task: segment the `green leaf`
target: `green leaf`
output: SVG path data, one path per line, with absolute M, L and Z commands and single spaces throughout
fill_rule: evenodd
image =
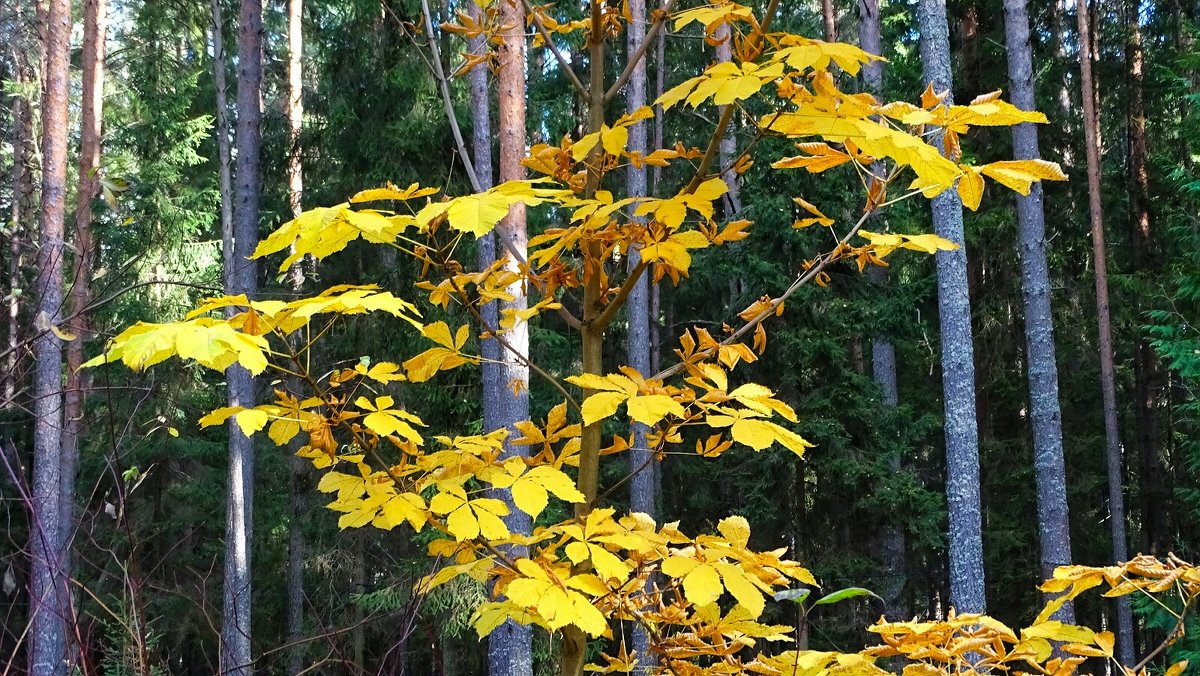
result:
M 879 596 L 867 589 L 858 587 L 848 587 L 828 594 L 817 600 L 813 604 L 813 606 L 834 604 L 847 599 L 865 596 L 869 596 L 883 600 Z

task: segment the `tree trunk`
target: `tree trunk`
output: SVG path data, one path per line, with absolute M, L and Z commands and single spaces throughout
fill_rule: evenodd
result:
M 67 346 L 66 370 L 67 384 L 64 400 L 64 421 L 60 478 L 62 489 L 60 535 L 63 548 L 63 579 L 71 580 L 73 568 L 72 543 L 76 520 L 75 487 L 79 449 L 78 442 L 87 384 L 86 374 L 82 371 L 83 347 L 90 331 L 86 308 L 90 298 L 90 284 L 96 248 L 92 240 L 91 225 L 93 219 L 92 204 L 98 195 L 101 151 L 106 30 L 106 0 L 86 0 L 84 8 L 84 32 L 81 58 L 82 72 L 81 130 L 75 217 L 75 266 L 70 294 L 71 321 L 70 328 L 75 337 Z M 77 593 L 72 589 L 68 595 L 68 617 L 74 617 Z M 72 661 L 76 661 L 77 651 L 71 650 Z
M 1165 385 L 1154 349 L 1143 335 L 1138 341 L 1135 358 L 1135 417 L 1137 425 L 1137 450 L 1140 463 L 1140 488 L 1144 552 L 1156 555 L 1165 554 L 1169 535 L 1167 501 L 1172 493 L 1165 480 L 1170 476 L 1160 456 L 1163 439 L 1157 413 L 1158 398 Z M 1157 267 L 1150 211 L 1148 160 L 1144 96 L 1144 51 L 1140 25 L 1139 0 L 1126 0 L 1128 40 L 1126 46 L 1127 67 L 1129 75 L 1128 155 L 1130 217 L 1132 229 L 1134 270 L 1143 284 L 1154 279 Z
M 500 23 L 505 27 L 498 49 L 498 94 L 499 182 L 523 179 L 526 172 L 520 163 L 526 151 L 525 15 L 520 0 L 500 0 Z M 529 342 L 528 323 L 520 321 L 503 336 L 509 349 L 503 350 L 494 381 L 496 386 L 490 394 L 497 397 L 495 427 L 508 427 L 512 433 L 508 439 L 518 436 L 514 424 L 529 419 L 529 369 L 525 362 L 528 358 Z M 491 676 L 522 676 L 532 673 L 532 629 L 509 619 L 489 636 L 489 672 Z M 496 254 L 503 258 L 506 269 L 519 273 L 519 262 L 510 249 L 525 258 L 527 254 L 526 214 L 524 205 L 514 205 L 496 228 L 496 236 L 503 245 Z M 505 521 L 511 532 L 529 534 L 532 520 L 514 506 L 509 491 L 499 491 L 511 510 Z M 518 281 L 506 289 L 515 299 L 510 302 L 501 302 L 499 310 L 525 311 L 528 304 L 523 284 Z M 527 456 L 529 448 L 506 441 L 502 457 Z M 520 550 L 513 550 L 514 557 L 524 555 Z
M 291 676 L 301 673 L 304 668 L 305 645 L 300 642 L 303 634 L 304 612 L 304 572 L 305 544 L 303 524 L 306 519 L 307 506 L 304 497 L 304 486 L 308 462 L 294 455 L 295 448 L 289 448 L 294 452 L 290 458 L 289 491 L 291 514 L 289 526 L 288 559 L 286 578 L 286 604 L 287 640 L 290 645 L 287 657 L 287 673 Z M 289 126 L 289 148 L 287 169 L 289 205 L 292 218 L 299 218 L 303 209 L 303 171 L 301 137 L 303 118 L 303 87 L 302 70 L 303 48 L 303 0 L 288 0 L 288 87 L 286 109 Z M 296 261 L 287 273 L 288 286 L 295 296 L 303 290 L 304 275 L 302 261 Z M 301 386 L 300 382 L 290 382 L 289 387 L 295 396 L 300 396 Z M 293 349 L 303 346 L 294 344 Z
M 828 42 L 836 42 L 838 38 L 836 23 L 836 15 L 832 0 L 821 0 L 822 17 L 824 40 Z
M 34 288 L 37 299 L 35 325 L 33 391 L 34 403 L 32 517 L 30 532 L 31 564 L 29 650 L 30 674 L 66 674 L 65 635 L 70 582 L 63 577 L 61 527 L 62 504 L 61 467 L 63 406 L 62 341 L 52 329 L 60 325 L 64 297 L 63 267 L 68 139 L 69 61 L 71 25 L 70 0 L 49 0 L 46 12 L 44 90 L 42 114 L 42 193 L 37 283 Z
M 959 245 L 955 251 L 939 251 L 936 256 L 947 462 L 947 503 L 949 514 L 949 570 L 952 604 L 960 612 L 981 613 L 986 611 L 983 559 L 979 472 L 978 437 L 975 406 L 973 342 L 961 200 L 955 190 L 947 190 L 932 200 L 933 222 L 937 234 Z M 918 23 L 920 30 L 920 49 L 924 78 L 932 83 L 938 94 L 945 92 L 945 103 L 952 103 L 952 80 L 945 0 L 919 0 Z M 935 134 L 935 142 L 944 153 L 942 138 Z
M 733 123 L 721 138 L 719 145 L 718 160 L 722 178 L 728 186 L 728 191 L 724 197 L 728 218 L 741 210 L 740 187 L 737 174 L 734 165 L 737 155 L 737 140 L 733 133 Z M 726 63 L 732 60 L 732 35 L 728 24 L 721 24 L 714 32 L 713 39 L 718 41 L 716 48 L 716 57 L 718 62 Z M 718 115 L 723 117 L 726 106 L 720 106 Z
M 252 299 L 257 293 L 257 266 L 250 258 L 256 246 L 261 188 L 260 165 L 262 50 L 263 40 L 261 0 L 242 0 L 240 6 L 238 47 L 236 188 L 233 227 L 232 268 L 226 273 L 226 294 L 244 294 Z M 253 489 L 253 444 L 231 418 L 229 426 L 229 481 L 228 485 L 223 618 L 221 656 L 223 673 L 239 676 L 249 676 L 253 671 L 251 652 L 251 558 Z M 249 372 L 238 364 L 227 369 L 229 406 L 253 407 L 256 402 L 255 383 Z
M 656 460 L 647 440 L 649 426 L 632 421 L 633 447 L 630 451 L 630 510 L 656 517 L 657 495 L 655 489 Z M 634 285 L 627 299 L 628 364 L 646 378 L 651 374 L 650 341 L 650 290 L 649 275 L 642 274 Z M 629 12 L 626 48 L 627 58 L 631 58 L 645 41 L 646 0 L 629 0 L 627 4 Z M 631 113 L 645 106 L 647 102 L 647 76 L 646 59 L 642 58 L 634 65 L 626 87 L 626 110 Z M 632 631 L 632 647 L 639 663 L 635 673 L 648 674 L 654 665 L 649 632 L 636 622 Z M 637 167 L 630 163 L 626 170 L 626 197 L 643 197 L 648 195 L 646 166 Z M 630 153 L 647 153 L 647 122 L 641 121 L 630 127 L 627 149 Z M 633 271 L 641 261 L 640 246 L 631 248 L 627 262 L 627 270 Z
M 1018 196 L 1019 248 L 1021 264 L 1030 410 L 1035 466 L 1042 578 L 1051 578 L 1054 568 L 1071 563 L 1070 527 L 1053 327 L 1042 186 L 1037 182 L 1027 196 Z M 1011 102 L 1023 110 L 1035 110 L 1032 53 L 1026 0 L 1004 0 L 1005 28 Z M 1041 159 L 1037 131 L 1032 123 L 1023 123 L 1012 128 L 1014 160 Z M 1073 606 L 1068 602 L 1055 615 L 1055 619 L 1074 624 Z
M 1092 71 L 1092 61 L 1087 49 L 1080 48 L 1080 57 L 1084 134 L 1088 179 L 1089 209 L 1095 271 L 1096 308 L 1098 324 L 1098 340 L 1108 472 L 1110 522 L 1113 562 L 1125 561 L 1127 555 L 1126 522 L 1122 478 L 1122 451 L 1119 437 L 1108 288 L 1103 217 L 1101 198 L 1098 117 Z M 1119 660 L 1127 666 L 1135 663 L 1130 605 L 1127 597 L 1117 598 Z M 1077 12 L 1080 46 L 1091 45 L 1087 5 L 1086 0 L 1077 0 Z
M 6 299 L 3 312 L 7 320 L 5 351 L 6 355 L 3 366 L 2 410 L 15 406 L 15 399 L 22 386 L 22 365 L 20 345 L 20 299 L 26 291 L 23 276 L 26 242 L 29 238 L 34 193 L 31 164 L 34 139 L 33 111 L 25 94 L 25 84 L 32 79 L 24 39 L 27 33 L 23 25 L 22 4 L 18 2 L 15 6 L 10 46 L 13 69 L 12 77 L 17 89 L 9 97 L 11 102 L 13 159 L 9 224 L 10 233 L 8 250 Z
M 909 608 L 903 597 L 908 580 L 906 561 L 906 535 L 902 520 L 894 519 L 884 524 L 879 541 L 880 558 L 886 570 L 887 578 L 881 590 L 886 606 L 886 614 L 889 619 L 900 621 L 909 618 Z M 898 388 L 894 345 L 886 334 L 877 331 L 872 340 L 872 377 L 881 390 L 883 404 L 891 409 L 898 405 Z M 883 55 L 883 50 L 879 0 L 858 0 L 860 47 L 869 53 Z M 863 78 L 866 90 L 878 97 L 882 97 L 883 73 L 880 62 L 871 62 L 863 66 Z M 868 272 L 871 281 L 880 292 L 887 287 L 889 274 L 886 267 L 872 266 Z M 902 472 L 902 455 L 898 450 L 887 462 L 893 475 Z M 871 169 L 872 173 L 886 179 L 886 165 L 877 162 Z
M 233 198 L 226 74 L 227 65 L 224 49 L 224 25 L 222 15 L 221 0 L 212 0 L 211 5 L 213 20 L 213 63 L 216 100 L 215 133 L 218 151 L 220 210 L 222 243 L 223 279 L 227 279 L 233 268 Z

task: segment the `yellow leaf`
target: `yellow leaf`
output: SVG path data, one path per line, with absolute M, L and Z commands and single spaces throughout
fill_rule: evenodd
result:
M 613 416 L 621 402 L 625 401 L 627 397 L 626 393 L 616 392 L 597 392 L 586 399 L 583 403 L 581 410 L 584 425 L 591 425 L 597 421 Z
M 696 566 L 683 577 L 684 594 L 688 601 L 698 606 L 705 606 L 718 600 L 722 593 L 723 589 L 718 571 L 711 565 L 704 563 Z
M 1180 676 L 1185 673 L 1189 664 L 1189 660 L 1182 660 L 1171 665 L 1164 674 L 1164 676 Z
M 980 173 L 976 168 L 970 167 L 964 167 L 965 173 L 961 176 L 957 188 L 958 193 L 964 206 L 973 211 L 977 210 L 980 204 L 984 189 L 984 182 Z
M 718 530 L 727 541 L 738 547 L 746 548 L 750 534 L 750 526 L 745 517 L 734 515 L 721 520 L 718 524 Z
M 1033 182 L 1043 180 L 1067 180 L 1067 176 L 1062 171 L 1057 163 L 1041 160 L 1020 160 L 995 162 L 983 166 L 979 169 L 983 174 L 995 180 L 999 183 L 1023 195 L 1028 195 Z
M 1047 620 L 1022 630 L 1023 636 L 1039 638 L 1070 643 L 1093 644 L 1095 640 L 1095 633 L 1087 627 L 1065 624 L 1056 620 Z
M 634 396 L 627 401 L 627 407 L 630 418 L 645 425 L 654 426 L 669 414 L 681 418 L 685 416 L 685 409 L 668 395 L 656 395 Z
M 268 412 L 257 409 L 248 409 L 238 412 L 235 416 L 235 420 L 243 434 L 248 437 L 261 430 L 266 424 L 268 420 Z

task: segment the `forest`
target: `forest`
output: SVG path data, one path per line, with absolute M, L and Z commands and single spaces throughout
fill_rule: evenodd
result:
M 1158 0 L 585 0 L 542 4 L 514 0 L 0 0 L 0 675 L 403 674 L 514 676 L 593 673 L 830 676 L 1001 674 L 1179 676 L 1200 671 L 1200 1 Z

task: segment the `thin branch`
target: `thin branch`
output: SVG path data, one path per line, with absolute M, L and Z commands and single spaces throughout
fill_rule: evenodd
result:
M 770 304 L 761 312 L 720 343 L 721 347 L 731 344 L 759 325 L 800 288 L 806 285 L 818 276 L 831 263 L 836 259 L 834 254 L 844 246 L 855 235 L 876 210 L 865 212 L 846 235 L 839 240 L 837 245 L 833 251 L 821 257 L 818 264 L 813 266 L 802 275 L 780 296 L 772 300 Z M 673 366 L 663 370 L 647 379 L 662 380 L 678 373 L 684 368 L 684 362 L 679 362 Z
M 689 193 L 694 192 L 703 181 L 708 171 L 718 154 L 720 143 L 724 136 L 734 114 L 735 106 L 730 105 L 724 109 L 695 174 L 684 192 Z M 759 48 L 759 44 L 765 35 L 778 8 L 779 0 L 770 0 L 764 12 L 762 21 L 747 38 L 748 47 L 746 51 L 750 54 L 755 54 Z
M 607 304 L 601 314 L 594 318 L 591 323 L 592 328 L 599 330 L 605 328 L 613 319 L 616 313 L 624 303 L 639 279 L 650 265 L 643 258 L 629 273 L 627 278 L 618 291 L 617 295 Z
M 554 43 L 551 36 L 533 7 L 528 0 L 522 0 L 524 6 L 545 44 L 550 50 L 561 68 L 566 74 L 571 84 L 584 99 L 590 99 L 590 93 L 574 72 L 570 63 L 560 51 Z
M 631 56 L 625 68 L 616 80 L 604 94 L 604 102 L 607 103 L 613 100 L 632 75 L 636 65 L 642 61 L 650 44 L 655 40 L 659 31 L 662 30 L 669 16 L 674 0 L 668 0 L 660 9 L 660 13 L 652 23 L 637 51 Z
M 463 139 L 454 108 L 447 78 L 442 66 L 440 49 L 438 45 L 438 40 L 434 34 L 430 9 L 427 0 L 421 0 L 421 4 L 425 26 L 428 36 L 428 42 L 432 57 L 431 65 L 438 83 L 446 113 L 459 154 L 474 191 L 481 192 L 482 188 Z

